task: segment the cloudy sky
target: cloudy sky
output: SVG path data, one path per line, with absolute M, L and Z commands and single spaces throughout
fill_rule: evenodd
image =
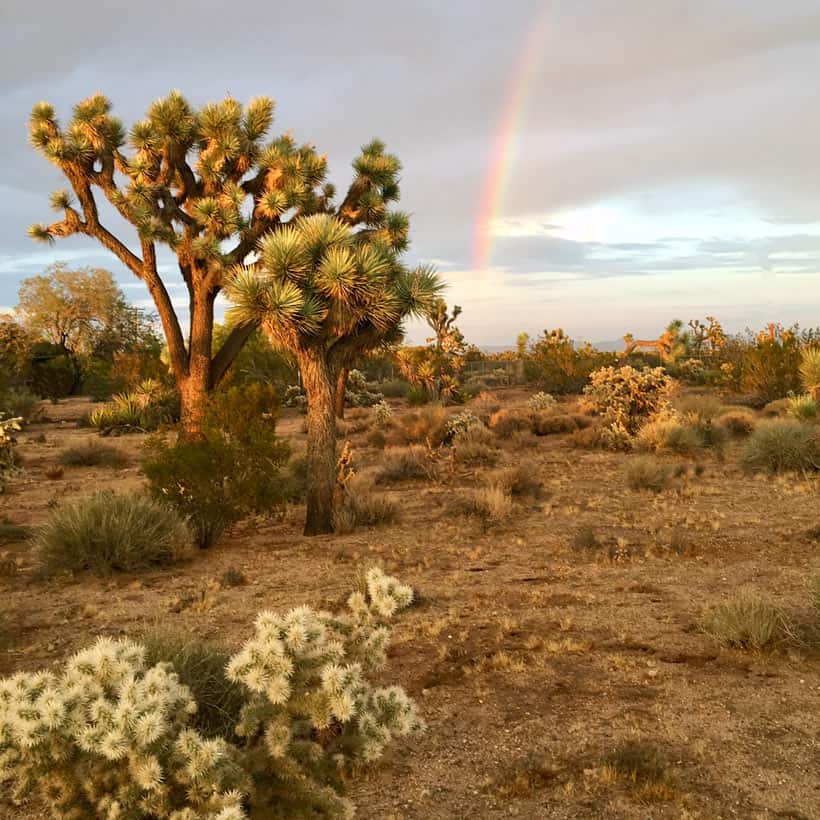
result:
M 264 93 L 277 99 L 276 131 L 288 131 L 328 153 L 332 178 L 341 188 L 350 177 L 349 164 L 361 143 L 379 135 L 404 161 L 402 206 L 414 215 L 410 261 L 434 259 L 449 284 L 448 300 L 465 308 L 460 324 L 469 339 L 484 344 L 512 343 L 517 332 L 562 326 L 574 336 L 597 340 L 619 338 L 625 331 L 656 336 L 670 318 L 716 315 L 733 331 L 775 320 L 820 326 L 820 108 L 816 100 L 820 65 L 820 4 L 815 0 L 586 0 L 575 2 L 552 0 L 415 0 L 290 3 L 145 0 L 138 2 L 1 0 L 0 7 L 0 308 L 15 305 L 18 282 L 55 260 L 111 268 L 136 302 L 146 295 L 118 264 L 88 240 L 74 237 L 49 247 L 32 244 L 24 232 L 28 224 L 49 219 L 47 194 L 62 185 L 56 170 L 27 146 L 26 123 L 31 104 L 46 98 L 67 118 L 72 104 L 98 89 L 110 97 L 126 124 L 142 116 L 149 102 L 177 87 L 197 104 L 231 94 L 242 101 Z

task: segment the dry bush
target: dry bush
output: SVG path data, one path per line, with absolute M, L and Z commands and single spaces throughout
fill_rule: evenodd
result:
M 38 528 L 33 539 L 35 551 L 47 572 L 74 571 L 89 569 L 99 573 L 121 570 L 131 571 L 170 563 L 181 558 L 190 546 L 191 536 L 183 519 L 168 507 L 144 495 L 116 495 L 109 491 L 102 491 L 80 501 L 57 509 L 46 524 Z
M 94 441 L 90 441 L 85 445 L 68 448 L 59 454 L 58 460 L 61 465 L 71 467 L 89 467 L 102 466 L 115 468 L 124 466 L 128 460 L 124 453 L 116 448 Z
M 373 429 L 368 434 L 366 440 L 368 445 L 376 449 L 383 450 L 387 444 L 387 437 L 384 431 L 380 429 Z
M 670 488 L 674 475 L 674 469 L 650 456 L 640 456 L 631 459 L 626 465 L 625 474 L 628 486 L 634 490 L 646 489 L 657 493 Z
M 478 415 L 484 420 L 498 412 L 501 406 L 496 395 L 489 391 L 483 389 L 469 404 L 470 409 Z
M 769 402 L 762 408 L 761 412 L 763 416 L 771 418 L 778 417 L 782 417 L 788 415 L 789 407 L 789 398 L 781 398 Z
M 751 472 L 806 472 L 820 469 L 820 436 L 816 427 L 794 420 L 773 420 L 760 425 L 749 437 L 741 453 L 740 462 L 742 468 Z
M 755 591 L 745 590 L 734 597 L 707 610 L 701 618 L 701 628 L 722 643 L 728 646 L 758 650 L 770 647 L 786 639 L 791 631 L 788 620 L 782 609 Z
M 544 496 L 544 487 L 539 477 L 540 468 L 534 461 L 529 459 L 521 461 L 514 466 L 504 471 L 499 477 L 499 484 L 508 494 L 515 498 L 524 498 L 528 497 L 537 500 Z
M 753 432 L 757 424 L 757 420 L 755 415 L 751 411 L 743 409 L 734 409 L 727 411 L 720 415 L 717 421 L 728 433 L 732 437 L 738 438 L 747 436 Z
M 389 444 L 427 444 L 432 447 L 439 446 L 448 439 L 447 418 L 444 408 L 439 405 L 428 405 L 401 416 L 388 438 Z
M 501 409 L 491 415 L 489 422 L 489 427 L 498 437 L 506 439 L 512 437 L 514 433 L 524 431 L 532 431 L 532 422 L 529 413 L 517 410 Z
M 544 436 L 558 434 L 573 433 L 579 429 L 579 425 L 574 415 L 564 414 L 555 414 L 548 411 L 533 413 L 531 417 L 532 431 L 539 436 Z
M 535 448 L 539 446 L 539 439 L 530 430 L 520 430 L 513 433 L 509 439 L 512 449 L 517 450 L 522 450 Z
M 455 435 L 452 442 L 452 448 L 455 460 L 460 463 L 467 464 L 478 464 L 493 465 L 497 463 L 500 457 L 500 453 L 497 447 L 492 432 L 482 425 L 475 425 Z
M 513 510 L 513 503 L 512 498 L 505 488 L 498 484 L 493 484 L 486 487 L 469 491 L 454 500 L 453 504 L 455 512 L 478 519 L 485 530 L 503 524 L 511 518 Z
M 588 526 L 583 526 L 574 535 L 572 543 L 572 547 L 575 551 L 582 552 L 587 552 L 596 551 L 602 548 L 603 544 L 600 542 L 592 528 Z
M 672 778 L 670 765 L 665 756 L 655 745 L 639 739 L 632 739 L 621 743 L 606 759 L 600 773 L 601 780 L 608 783 L 621 783 L 641 802 L 659 802 L 673 801 L 680 796 Z
M 334 511 L 334 531 L 340 534 L 348 533 L 360 526 L 375 526 L 393 523 L 399 518 L 399 504 L 383 494 L 374 491 L 372 479 L 362 476 L 356 476 L 345 485 L 343 498 Z
M 675 402 L 675 406 L 679 414 L 686 418 L 695 419 L 703 421 L 711 421 L 718 417 L 724 409 L 721 400 L 714 395 L 704 394 L 690 393 L 681 397 Z
M 409 480 L 431 480 L 436 477 L 437 471 L 435 462 L 431 460 L 429 452 L 423 447 L 418 445 L 413 445 L 405 448 L 391 447 L 385 451 L 374 483 L 378 484 Z
M 689 454 L 701 449 L 704 445 L 694 426 L 682 424 L 677 417 L 665 414 L 651 420 L 641 427 L 636 436 L 635 444 L 638 449 L 656 453 L 671 452 L 682 454 Z

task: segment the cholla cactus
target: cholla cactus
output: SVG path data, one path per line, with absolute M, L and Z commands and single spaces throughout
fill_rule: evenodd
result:
M 100 638 L 95 645 L 70 659 L 60 677 L 49 672 L 21 673 L 0 682 L 0 782 L 11 781 L 17 798 L 37 789 L 58 818 L 118 818 L 148 816 L 172 820 L 208 818 L 239 820 L 246 816 L 242 808 L 244 777 L 235 763 L 229 745 L 222 740 L 207 740 L 185 725 L 198 706 L 167 663 L 146 669 L 143 648 L 129 641 Z
M 393 417 L 393 412 L 388 402 L 384 399 L 374 405 L 376 424 L 383 427 Z
M 8 418 L 10 419 L 0 420 L 0 492 L 2 492 L 5 484 L 5 477 L 14 471 L 15 467 L 13 449 L 16 440 L 13 434 L 21 429 L 21 418 Z
M 604 367 L 592 373 L 589 384 L 583 390 L 593 409 L 602 416 L 607 426 L 616 431 L 619 439 L 625 434 L 632 437 L 644 423 L 668 408 L 668 399 L 674 383 L 662 368 L 639 370 L 628 366 L 618 368 Z
M 374 687 L 365 678 L 366 672 L 384 665 L 389 633 L 387 622 L 414 599 L 412 590 L 374 567 L 365 574 L 363 588 L 349 596 L 347 613 L 336 615 L 300 607 L 281 616 L 268 611 L 258 615 L 254 635 L 229 662 L 226 677 L 245 686 L 248 697 L 236 730 L 238 744 L 222 738 L 205 738 L 187 725 L 197 706 L 168 663 L 145 669 L 145 649 L 129 641 L 104 639 L 70 659 L 62 673 L 21 673 L 0 682 L 0 782 L 11 782 L 16 798 L 37 790 L 61 820 L 152 818 L 159 820 L 242 820 L 250 815 L 268 818 L 352 816 L 352 805 L 338 794 L 338 774 L 345 760 L 373 761 L 392 739 L 423 727 L 413 703 L 399 687 Z
M 448 419 L 446 427 L 449 439 L 453 438 L 458 434 L 466 431 L 472 427 L 482 425 L 482 421 L 471 412 L 466 411 L 452 416 Z
M 554 407 L 557 403 L 555 399 L 551 394 L 541 391 L 532 396 L 527 402 L 527 409 L 534 411 L 539 411 L 548 410 Z

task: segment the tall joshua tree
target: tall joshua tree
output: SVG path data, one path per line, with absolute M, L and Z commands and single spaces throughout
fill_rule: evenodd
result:
M 293 352 L 298 361 L 307 396 L 308 470 L 309 478 L 305 535 L 331 532 L 336 471 L 334 397 L 338 375 L 356 356 L 399 331 L 404 317 L 424 314 L 441 288 L 438 279 L 429 267 L 408 270 L 399 259 L 407 241 L 408 219 L 385 211 L 385 202 L 399 194 L 395 182 L 399 160 L 383 153 L 381 144 L 367 146 L 357 168 L 361 178 L 372 179 L 373 187 L 362 194 L 358 205 L 353 199 L 339 208 L 337 215 L 322 214 L 298 218 L 285 229 L 265 236 L 259 243 L 259 264 L 239 269 L 226 286 L 226 294 L 233 303 L 227 318 L 237 329 L 260 323 L 274 346 Z M 378 211 L 367 213 L 376 203 Z M 357 223 L 372 226 L 356 228 Z
M 399 190 L 380 143 L 370 144 L 354 164 L 357 174 L 339 208 L 333 206 L 334 188 L 326 183 L 326 160 L 312 145 L 297 145 L 289 135 L 267 140 L 273 117 L 273 101 L 264 97 L 251 100 L 246 107 L 230 97 L 195 110 L 178 91 L 150 105 L 146 119 L 135 123 L 127 135 L 106 98 L 98 93 L 75 106 L 70 124 L 62 128 L 48 102 L 35 105 L 30 118 L 30 142 L 64 173 L 72 189 L 54 192 L 50 204 L 62 217 L 52 224 L 31 226 L 29 235 L 44 242 L 79 233 L 95 238 L 146 284 L 158 311 L 168 345 L 171 367 L 182 398 L 182 436 L 195 439 L 201 435 L 205 395 L 219 383 L 254 328 L 251 324 L 237 325 L 216 351 L 213 342 L 214 303 L 231 269 L 245 261 L 263 235 L 287 230 L 290 222 L 311 214 L 336 213 L 341 219 L 369 230 L 406 233 L 406 216 L 385 213 L 385 205 Z M 186 338 L 157 263 L 158 246 L 165 246 L 175 255 L 188 294 L 189 326 Z M 105 225 L 98 203 L 99 196 L 136 229 L 135 236 L 122 238 Z

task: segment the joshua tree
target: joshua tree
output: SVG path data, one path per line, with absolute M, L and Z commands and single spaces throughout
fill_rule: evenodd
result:
M 443 298 L 437 298 L 425 316 L 428 326 L 435 332 L 435 337 L 427 340 L 435 342 L 436 348 L 440 350 L 447 346 L 448 341 L 463 344 L 463 336 L 455 325 L 456 320 L 462 312 L 462 308 L 455 304 L 450 316 L 446 302 Z
M 398 332 L 405 317 L 424 314 L 441 288 L 436 275 L 425 266 L 410 272 L 398 258 L 407 241 L 408 218 L 387 213 L 385 204 L 399 195 L 395 180 L 399 167 L 397 158 L 384 154 L 381 144 L 366 146 L 357 168 L 360 179 L 371 179 L 371 186 L 350 195 L 336 215 L 322 214 L 298 218 L 287 228 L 264 237 L 259 244 L 260 263 L 239 270 L 226 286 L 226 294 L 233 303 L 227 318 L 237 329 L 260 323 L 273 345 L 293 353 L 298 361 L 307 397 L 308 470 L 307 511 L 304 534 L 331 533 L 336 472 L 334 394 L 340 369 L 349 365 L 356 356 Z M 357 230 L 353 226 L 364 223 L 370 225 Z
M 331 205 L 335 189 L 325 184 L 326 160 L 312 145 L 297 145 L 289 135 L 265 141 L 273 119 L 273 101 L 266 97 L 251 100 L 246 108 L 230 97 L 196 110 L 177 91 L 151 105 L 145 120 L 135 123 L 127 137 L 121 122 L 111 114 L 111 103 L 98 93 L 75 106 L 70 124 L 61 128 L 51 104 L 38 103 L 30 116 L 30 142 L 64 173 L 79 204 L 76 208 L 69 190 L 54 192 L 50 204 L 62 217 L 52 224 L 31 226 L 30 235 L 44 241 L 79 233 L 95 238 L 146 284 L 157 309 L 167 341 L 170 362 L 181 396 L 183 437 L 201 437 L 206 394 L 219 383 L 254 328 L 253 324 L 238 324 L 215 352 L 213 341 L 214 303 L 231 269 L 245 261 L 263 235 L 289 229 L 287 224 L 306 215 L 333 212 L 351 224 L 406 237 L 407 219 L 403 214 L 385 214 L 385 202 L 397 195 L 396 173 L 379 143 L 372 143 L 353 165 L 357 173 L 338 210 Z M 158 246 L 164 245 L 175 255 L 179 271 L 188 292 L 189 328 L 186 339 L 157 262 Z M 117 236 L 104 224 L 97 200 L 99 193 L 136 231 L 136 242 Z

